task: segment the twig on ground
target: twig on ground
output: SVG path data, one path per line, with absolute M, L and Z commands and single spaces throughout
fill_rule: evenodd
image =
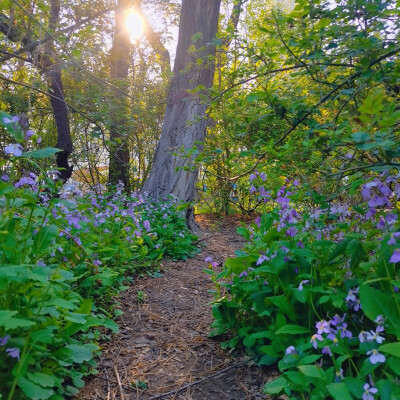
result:
M 120 378 L 118 371 L 116 366 L 114 364 L 114 370 L 117 380 L 120 392 L 121 398 L 121 400 L 125 400 L 124 392 L 123 389 Z

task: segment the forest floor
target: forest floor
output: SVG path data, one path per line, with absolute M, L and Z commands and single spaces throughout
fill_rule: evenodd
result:
M 277 375 L 272 369 L 260 368 L 255 365 L 244 354 L 233 354 L 221 349 L 219 339 L 207 337 L 212 319 L 210 303 L 214 297 L 207 291 L 214 289 L 210 278 L 203 270 L 206 266 L 203 258 L 210 256 L 221 264 L 243 246 L 243 239 L 235 233 L 238 222 L 233 218 L 222 220 L 203 215 L 197 220 L 202 230 L 199 236 L 202 252 L 185 261 L 167 261 L 163 263 L 160 276 L 143 278 L 136 281 L 127 291 L 123 292 L 119 300 L 123 314 L 117 321 L 120 327 L 119 333 L 112 336 L 112 340 L 103 344 L 103 351 L 99 361 L 99 374 L 90 378 L 77 398 L 81 400 L 226 400 L 246 399 L 251 400 L 268 399 L 261 392 L 266 381 Z

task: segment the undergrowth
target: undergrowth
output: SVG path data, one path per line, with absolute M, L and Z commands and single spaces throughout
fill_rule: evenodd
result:
M 56 153 L 57 149 L 49 148 L 34 150 L 41 138 L 30 130 L 26 132 L 18 125 L 18 118 L 2 113 L 0 122 L 9 132 L 11 143 L 4 149 L 9 155 L 8 163 L 1 166 L 6 172 L 0 181 L 0 398 L 10 400 L 14 399 L 55 400 L 75 395 L 84 384 L 83 377 L 97 372 L 95 358 L 101 349 L 98 341 L 119 330 L 113 318 L 122 312 L 116 308 L 116 295 L 135 279 L 136 275 L 155 271 L 162 257 L 185 259 L 195 251 L 192 244 L 196 238 L 187 229 L 183 213 L 173 201 L 155 202 L 141 196 L 131 196 L 123 193 L 121 185 L 111 192 L 100 186 L 88 193 L 82 193 L 77 185 L 69 184 L 63 188 L 49 177 L 57 175 L 57 171 L 44 172 L 40 166 L 42 160 Z

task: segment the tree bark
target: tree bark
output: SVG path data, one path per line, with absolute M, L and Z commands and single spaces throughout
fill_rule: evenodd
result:
M 116 96 L 114 105 L 110 113 L 111 122 L 110 133 L 110 141 L 113 143 L 110 149 L 109 162 L 109 183 L 114 186 L 121 181 L 124 185 L 126 191 L 130 191 L 129 166 L 130 157 L 127 137 L 127 133 L 123 131 L 126 125 L 126 99 Z M 115 26 L 113 43 L 110 55 L 111 61 L 111 76 L 115 81 L 115 85 L 120 88 L 124 86 L 123 80 L 127 78 L 128 74 L 131 45 L 130 46 L 129 35 L 125 25 L 125 13 L 129 8 L 131 4 L 131 0 L 118 0 L 118 4 L 115 13 Z
M 166 198 L 170 194 L 176 197 L 179 201 L 190 202 L 194 200 L 195 188 L 198 173 L 197 168 L 191 168 L 194 156 L 182 157 L 172 153 L 180 153 L 183 149 L 187 151 L 195 147 L 201 151 L 201 146 L 196 142 L 204 142 L 207 125 L 206 113 L 207 105 L 202 102 L 199 94 L 189 92 L 200 85 L 206 89 L 210 88 L 213 83 L 215 46 L 211 43 L 217 33 L 220 4 L 221 0 L 183 0 L 182 4 L 177 49 L 174 67 L 174 74 L 167 98 L 167 104 L 161 136 L 155 154 L 150 174 L 143 187 L 143 191 L 156 199 Z M 193 213 L 189 208 L 188 213 L 188 219 L 192 220 Z M 200 58 L 204 61 L 199 67 L 195 60 Z M 193 43 L 198 50 L 194 51 L 188 51 Z M 199 40 L 192 42 L 193 35 Z M 195 34 L 201 33 L 201 37 Z

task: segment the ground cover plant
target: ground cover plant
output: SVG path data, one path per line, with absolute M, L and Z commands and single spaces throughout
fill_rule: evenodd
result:
M 112 319 L 118 312 L 116 296 L 137 274 L 154 270 L 163 256 L 174 258 L 187 258 L 194 250 L 192 243 L 195 237 L 189 233 L 182 213 L 173 201 L 153 202 L 141 196 L 133 196 L 123 193 L 121 184 L 112 192 L 100 186 L 84 194 L 77 185 L 69 184 L 63 188 L 50 177 L 57 176 L 57 171 L 44 171 L 41 166 L 45 158 L 56 153 L 57 148 L 34 149 L 41 140 L 35 132 L 20 128 L 19 119 L 2 112 L 0 123 L 7 131 L 10 143 L 4 148 L 8 158 L 2 166 L 4 172 L 1 177 L 0 188 L 0 399 L 60 399 L 77 394 L 79 388 L 83 387 L 83 376 L 96 372 L 95 356 L 101 349 L 98 341 L 119 328 Z
M 400 396 L 398 377 L 400 370 L 400 277 L 398 267 L 400 260 L 400 237 L 397 206 L 400 194 L 400 175 L 386 170 L 380 174 L 367 177 L 362 182 L 354 180 L 352 204 L 322 201 L 317 206 L 314 200 L 304 202 L 311 196 L 310 189 L 301 185 L 299 181 L 285 181 L 281 187 L 266 189 L 266 173 L 251 174 L 251 189 L 270 209 L 249 226 L 238 230 L 249 242 L 236 258 L 226 260 L 223 272 L 217 276 L 211 263 L 206 271 L 213 276 L 216 286 L 216 299 L 213 309 L 215 321 L 212 325 L 212 336 L 231 331 L 235 335 L 223 345 L 228 348 L 242 344 L 252 356 L 259 356 L 258 363 L 262 365 L 277 364 L 282 373 L 280 377 L 265 386 L 265 392 L 271 394 L 286 393 L 290 398 L 333 399 L 361 398 L 370 400 L 374 398 L 395 399 Z M 357 185 L 361 192 L 358 196 Z

